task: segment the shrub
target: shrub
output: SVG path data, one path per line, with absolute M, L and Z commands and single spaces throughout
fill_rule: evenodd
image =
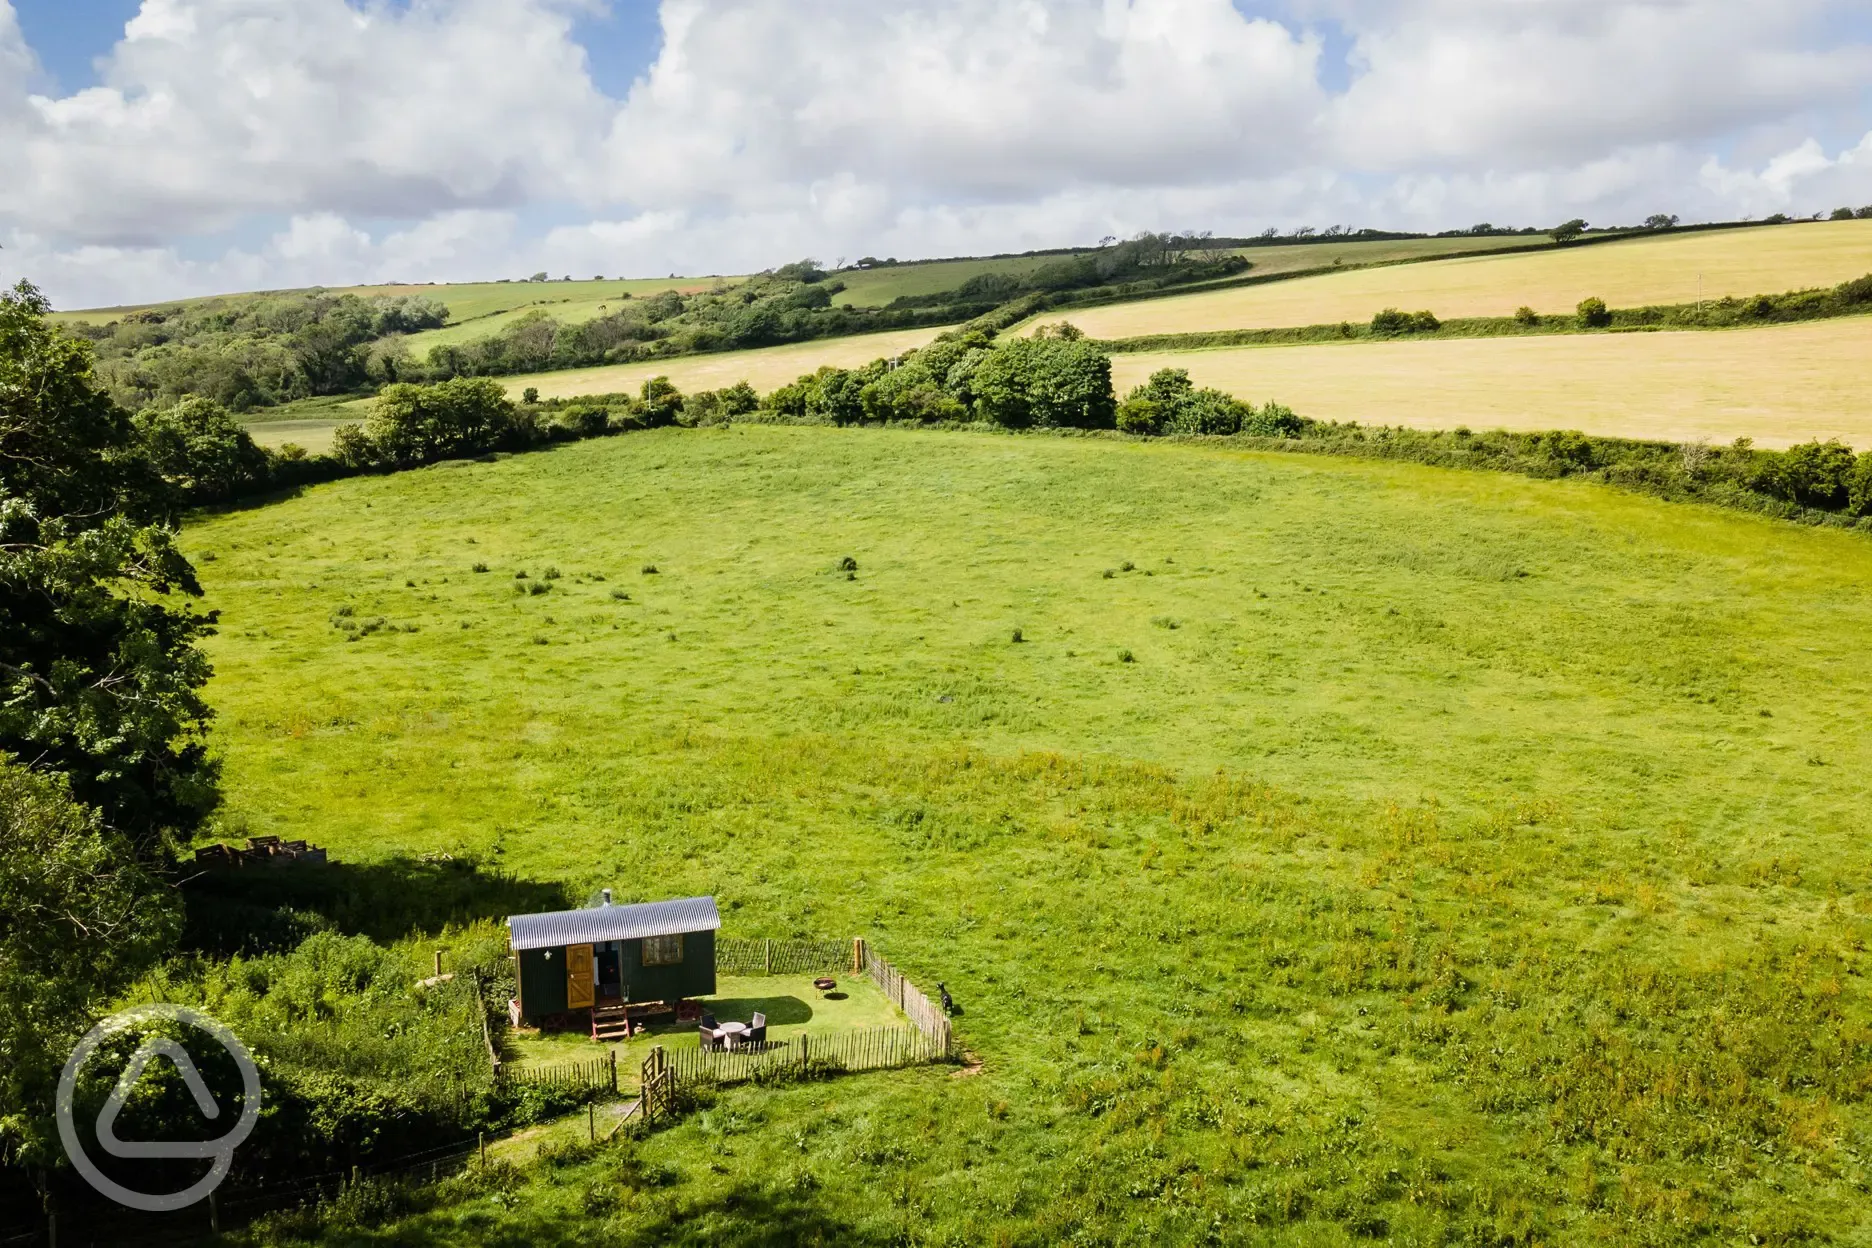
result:
M 490 570 L 488 565 L 484 562 L 477 561 L 472 567 L 472 572 L 477 573 L 486 573 Z
M 400 383 L 386 387 L 378 398 L 365 430 L 374 461 L 397 467 L 510 447 L 516 448 L 531 440 L 532 429 L 520 419 L 500 384 L 489 378 L 459 378 L 428 386 Z
M 609 410 L 601 405 L 572 404 L 560 411 L 553 423 L 554 431 L 576 438 L 587 438 L 601 436 L 609 430 Z
M 1858 457 L 1848 482 L 1848 508 L 1851 514 L 1858 516 L 1872 516 L 1872 451 L 1867 451 Z
M 1854 214 L 1857 219 L 1872 219 L 1872 205 L 1868 205 L 1860 208 Z
M 1840 284 L 1835 290 L 1839 297 L 1848 304 L 1872 303 L 1872 273 Z
M 985 353 L 970 378 L 979 417 L 1005 427 L 1048 427 L 1115 428 L 1115 408 L 1109 355 L 1085 339 L 1027 338 Z
M 968 415 L 964 406 L 944 389 L 930 367 L 914 356 L 864 386 L 858 394 L 866 419 L 888 421 L 901 420 L 931 423 L 963 420 Z
M 1373 336 L 1390 337 L 1414 333 L 1436 332 L 1441 326 L 1441 321 L 1431 312 L 1426 310 L 1408 314 L 1395 308 L 1387 308 L 1374 315 L 1371 324 Z
M 640 416 L 649 427 L 659 427 L 674 423 L 684 410 L 684 400 L 682 394 L 665 375 L 648 379 L 643 383 L 640 394 Z
M 1854 218 L 1854 210 L 1848 207 L 1842 207 L 1834 209 L 1830 216 L 1830 220 L 1835 221 L 1850 220 Z
M 1271 401 L 1257 411 L 1250 409 L 1251 414 L 1243 421 L 1241 433 L 1263 437 L 1298 437 L 1305 432 L 1308 422 L 1283 405 Z
M 1550 233 L 1555 242 L 1563 244 L 1579 238 L 1587 229 L 1588 223 L 1583 219 L 1576 218 L 1568 221 L 1554 228 Z
M 1773 483 L 1782 496 L 1801 505 L 1830 510 L 1846 509 L 1858 478 L 1860 467 L 1850 448 L 1833 439 L 1823 443 L 1816 441 L 1791 446 L 1779 456 L 1777 478 Z
M 135 418 L 135 429 L 147 459 L 163 480 L 188 502 L 223 501 L 264 485 L 268 477 L 268 457 L 239 422 L 222 405 L 203 398 L 189 398 L 167 410 L 146 411 Z
M 1612 322 L 1612 314 L 1604 300 L 1598 297 L 1588 297 L 1579 303 L 1576 310 L 1579 325 L 1584 328 L 1594 329 L 1608 327 Z
M 1541 442 L 1541 447 L 1546 457 L 1560 464 L 1577 468 L 1590 467 L 1594 461 L 1593 444 L 1585 435 L 1576 431 L 1559 431 L 1543 435 Z
M 1153 436 L 1163 432 L 1163 414 L 1156 402 L 1135 392 L 1117 408 L 1115 419 L 1116 428 L 1126 433 L 1142 436 Z
M 1128 432 L 1148 435 L 1157 433 L 1225 436 L 1237 433 L 1254 413 L 1251 407 L 1218 390 L 1195 388 L 1185 369 L 1161 369 L 1128 396 L 1118 415 L 1118 427 Z
M 536 404 L 539 400 L 539 390 L 535 387 L 526 387 L 523 391 L 522 401 L 529 405 Z
M 1523 305 L 1514 312 L 1514 318 L 1517 323 L 1526 326 L 1538 325 L 1539 315 L 1528 305 Z

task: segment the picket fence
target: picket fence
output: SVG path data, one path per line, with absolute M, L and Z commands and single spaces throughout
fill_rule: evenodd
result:
M 783 1042 L 732 1049 L 703 1049 L 694 1039 L 655 1048 L 643 1064 L 639 1081 L 643 1118 L 651 1120 L 677 1112 L 680 1091 L 687 1088 L 896 1068 L 951 1060 L 956 1050 L 950 1021 L 936 1003 L 864 940 L 718 938 L 716 946 L 717 971 L 730 975 L 864 973 L 900 1009 L 912 1025 L 878 1027 L 843 1034 L 795 1037 Z M 618 1095 L 621 1090 L 614 1051 L 602 1058 L 539 1068 L 496 1066 L 497 1078 L 512 1086 L 535 1086 L 593 1096 Z

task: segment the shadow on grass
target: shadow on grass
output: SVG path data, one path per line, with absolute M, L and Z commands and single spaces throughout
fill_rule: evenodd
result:
M 371 864 L 329 863 L 207 871 L 186 880 L 181 890 L 186 905 L 185 948 L 216 955 L 251 954 L 289 949 L 321 929 L 364 935 L 382 943 L 471 921 L 568 908 L 573 904 L 560 884 L 526 880 L 464 860 L 429 862 L 399 858 Z
M 742 1183 L 703 1200 L 685 1200 L 679 1208 L 646 1216 L 628 1214 L 604 1223 L 600 1216 L 568 1217 L 564 1210 L 549 1207 L 514 1211 L 501 1218 L 481 1215 L 458 1219 L 443 1211 L 437 1215 L 419 1216 L 380 1230 L 329 1231 L 319 1239 L 327 1245 L 396 1245 L 412 1248 L 477 1245 L 526 1246 L 530 1248 L 590 1248 L 594 1244 L 640 1246 L 705 1245 L 709 1248 L 771 1248 L 806 1246 L 879 1245 L 902 1241 L 902 1237 L 867 1233 L 834 1212 L 812 1192 Z
M 708 1009 L 721 1021 L 749 1021 L 756 1012 L 765 1013 L 767 1024 L 777 1026 L 801 1024 L 811 1021 L 815 1013 L 808 1002 L 798 997 L 789 995 L 765 997 L 713 998 L 708 1001 Z

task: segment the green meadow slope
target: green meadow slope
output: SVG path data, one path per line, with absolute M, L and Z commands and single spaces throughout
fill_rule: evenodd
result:
M 868 934 L 920 982 L 949 984 L 980 1072 L 920 1071 L 730 1093 L 643 1144 L 569 1153 L 396 1225 L 364 1224 L 354 1243 L 1279 1242 L 1678 1243 L 1865 1239 L 1872 1010 L 1865 984 L 1872 906 L 1864 779 L 1871 771 L 1872 542 L 1562 482 L 1104 439 L 740 426 L 629 435 L 526 456 L 337 482 L 272 506 L 203 518 L 185 532 L 223 626 L 211 649 L 231 807 L 249 832 L 310 837 L 346 861 L 442 852 L 633 899 L 711 891 L 737 935 Z

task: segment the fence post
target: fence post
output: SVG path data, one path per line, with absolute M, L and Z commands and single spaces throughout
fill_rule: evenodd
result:
M 764 940 L 764 968 L 767 975 L 771 976 L 773 972 L 773 941 L 770 937 Z
M 862 974 L 864 967 L 864 942 L 862 937 L 854 937 L 852 943 L 852 971 L 854 975 Z
M 617 1096 L 619 1089 L 617 1071 L 617 1056 L 616 1049 L 611 1049 L 609 1056 L 611 1091 L 613 1096 Z
M 803 1077 L 809 1073 L 808 1037 L 803 1032 L 800 1037 L 801 1053 L 801 1072 Z
M 485 1170 L 486 1162 L 486 1149 L 485 1132 L 478 1132 L 477 1137 L 480 1167 Z

